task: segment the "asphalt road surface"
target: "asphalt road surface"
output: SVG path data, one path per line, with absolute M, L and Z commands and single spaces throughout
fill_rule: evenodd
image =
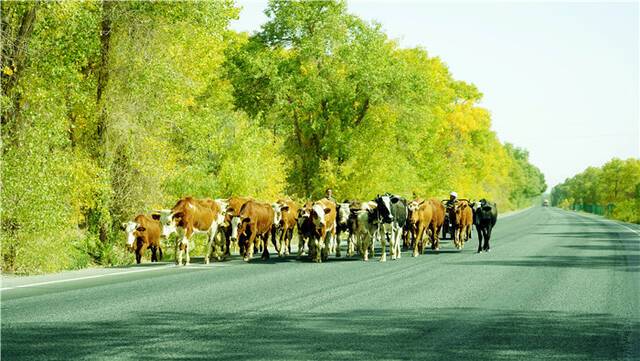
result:
M 459 253 L 449 241 L 444 243 L 441 251 L 414 258 L 404 251 L 401 260 L 383 262 L 341 258 L 318 264 L 274 257 L 266 263 L 257 259 L 245 265 L 236 254 L 231 261 L 203 266 L 200 258 L 190 267 L 176 267 L 168 263 L 115 269 L 97 269 L 36 278 L 3 277 L 1 313 L 1 360 L 120 360 L 263 359 L 322 360 L 330 359 L 481 360 L 640 360 L 640 227 L 551 208 L 534 208 L 497 220 L 491 252 L 476 254 L 477 236 Z

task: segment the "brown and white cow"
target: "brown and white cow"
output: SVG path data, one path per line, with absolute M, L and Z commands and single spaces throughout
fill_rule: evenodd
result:
M 239 213 L 240 224 L 237 231 L 238 237 L 238 241 L 244 251 L 243 258 L 245 262 L 249 262 L 253 256 L 254 248 L 258 247 L 258 242 L 262 239 L 264 243 L 262 258 L 264 260 L 269 259 L 268 242 L 270 234 L 273 241 L 275 237 L 275 221 L 276 213 L 271 205 L 266 203 L 250 200 L 243 205 Z
M 195 233 L 206 233 L 208 236 L 208 245 L 205 263 L 209 263 L 209 259 L 214 243 L 218 227 L 224 220 L 224 211 L 220 203 L 210 199 L 196 199 L 192 197 L 186 197 L 179 200 L 171 210 L 166 210 L 160 211 L 160 221 L 162 225 L 162 233 L 164 237 L 168 237 L 171 233 L 178 232 L 178 239 L 176 243 L 177 264 L 182 266 L 182 259 L 183 251 L 186 255 L 185 265 L 190 264 L 189 248 L 189 244 L 192 237 Z
M 464 244 L 468 237 L 470 228 L 473 222 L 473 211 L 468 201 L 463 199 L 456 202 L 453 206 L 449 208 L 449 217 L 454 229 L 454 244 L 457 249 L 463 249 Z
M 313 238 L 315 231 L 315 227 L 311 219 L 311 213 L 314 202 L 308 201 L 299 208 L 298 213 L 297 222 L 298 244 L 298 258 L 299 258 L 306 254 L 304 249 L 309 249 L 309 241 Z
M 122 224 L 121 229 L 127 233 L 127 248 L 135 253 L 137 265 L 141 263 L 141 258 L 147 248 L 151 249 L 152 254 L 151 258 L 151 262 L 156 262 L 162 259 L 163 254 L 160 242 L 161 231 L 162 227 L 159 221 L 141 214 L 135 217 L 134 222 L 130 221 Z M 157 252 L 159 252 L 159 256 L 158 258 Z
M 424 247 L 424 238 L 426 232 L 429 238 L 428 232 L 432 223 L 433 211 L 431 203 L 427 201 L 423 201 L 419 203 L 414 201 L 408 205 L 409 213 L 409 217 L 408 221 L 410 224 L 410 230 L 413 236 L 414 241 L 413 244 L 413 258 L 423 253 Z
M 327 261 L 332 244 L 335 243 L 336 229 L 336 205 L 333 201 L 323 198 L 313 204 L 311 211 L 311 218 L 314 228 L 313 236 L 309 244 L 310 256 L 315 262 Z
M 227 249 L 226 255 L 230 255 L 231 242 L 240 254 L 244 254 L 244 249 L 240 249 L 240 245 L 238 242 L 238 227 L 240 224 L 240 220 L 239 216 L 242 206 L 253 198 L 249 197 L 233 196 L 227 200 L 227 205 L 224 222 L 221 230 L 225 236 Z
M 293 236 L 293 231 L 297 224 L 298 214 L 298 205 L 290 199 L 280 199 L 275 204 L 274 211 L 281 213 L 280 220 L 276 225 L 276 232 L 280 231 L 279 244 L 279 255 L 280 257 L 291 254 L 291 240 Z

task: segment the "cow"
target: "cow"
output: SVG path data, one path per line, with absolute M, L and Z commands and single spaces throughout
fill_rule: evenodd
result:
M 313 236 L 315 231 L 315 227 L 311 219 L 311 213 L 313 205 L 313 202 L 307 201 L 303 206 L 299 208 L 298 213 L 297 222 L 298 244 L 298 258 L 302 257 L 305 253 L 305 249 L 308 249 L 309 242 Z
M 162 229 L 160 222 L 156 219 L 140 214 L 134 218 L 134 222 L 130 221 L 122 224 L 121 229 L 127 233 L 127 248 L 135 253 L 136 261 L 137 265 L 141 263 L 141 258 L 147 248 L 152 249 L 151 262 L 157 262 L 162 259 L 163 254 L 160 242 L 161 231 Z M 160 254 L 158 258 L 157 252 Z
M 384 194 L 375 198 L 374 202 L 376 202 L 382 230 L 380 239 L 381 241 L 382 254 L 380 259 L 381 263 L 386 261 L 386 245 L 385 241 L 388 240 L 390 244 L 390 255 L 393 260 L 400 258 L 400 244 L 402 233 L 402 229 L 405 225 L 407 220 L 407 203 L 405 199 L 399 196 L 388 194 Z
M 414 241 L 413 244 L 413 258 L 423 253 L 424 247 L 424 238 L 426 232 L 427 234 L 427 239 L 429 237 L 428 233 L 432 226 L 433 208 L 431 203 L 427 201 L 423 201 L 420 203 L 413 201 L 408 205 L 409 216 L 408 221 Z M 436 231 L 433 228 L 432 231 Z
M 159 216 L 162 227 L 162 234 L 165 238 L 177 231 L 179 239 L 176 243 L 176 253 L 177 257 L 176 261 L 177 265 L 182 265 L 182 257 L 184 251 L 186 258 L 185 265 L 190 265 L 189 244 L 194 233 L 206 233 L 208 237 L 208 245 L 205 263 L 209 263 L 209 259 L 219 225 L 223 223 L 224 219 L 224 211 L 221 207 L 220 203 L 210 199 L 196 199 L 192 197 L 186 197 L 179 200 L 171 210 L 161 210 Z
M 261 238 L 263 242 L 262 259 L 265 260 L 269 259 L 268 243 L 270 234 L 275 246 L 275 224 L 279 221 L 272 205 L 253 200 L 249 200 L 242 207 L 239 214 L 240 223 L 237 231 L 238 241 L 244 251 L 243 260 L 248 263 L 252 258 L 254 250 L 258 245 Z
M 354 222 L 355 218 L 350 215 L 359 209 L 360 203 L 356 201 L 349 201 L 345 200 L 344 202 L 337 205 L 336 236 L 336 257 L 341 257 L 340 245 L 341 241 L 340 235 L 348 232 L 347 245 L 347 256 L 351 258 L 354 254 L 356 246 L 354 238 Z
M 241 255 L 244 254 L 244 250 L 239 247 L 237 232 L 240 221 L 239 214 L 243 205 L 253 198 L 248 197 L 233 196 L 227 199 L 227 204 L 224 222 L 222 226 L 221 231 L 225 238 L 226 248 L 225 256 L 230 256 L 232 243 Z
M 432 250 L 439 250 L 439 244 L 440 232 L 443 227 L 445 216 L 445 208 L 439 200 L 435 198 L 432 198 L 428 200 L 432 207 L 432 223 L 431 227 L 432 231 L 431 246 Z
M 352 211 L 350 217 L 353 223 L 353 238 L 357 245 L 358 251 L 363 257 L 363 261 L 368 261 L 370 252 L 372 257 L 374 256 L 373 251 L 373 246 L 379 231 L 379 219 L 377 211 L 377 204 L 374 202 L 361 203 L 360 207 L 352 207 Z
M 280 199 L 275 204 L 274 209 L 281 214 L 279 223 L 276 224 L 276 230 L 280 231 L 279 244 L 279 256 L 282 257 L 290 254 L 291 250 L 291 241 L 294 229 L 297 223 L 298 213 L 298 205 L 290 199 Z
M 309 244 L 309 254 L 312 260 L 319 263 L 328 259 L 330 248 L 335 241 L 336 229 L 336 204 L 332 201 L 324 198 L 312 204 L 310 218 L 313 224 L 314 231 Z
M 497 205 L 484 199 L 482 199 L 476 204 L 473 216 L 473 222 L 476 227 L 479 243 L 477 252 L 485 251 L 490 252 L 490 247 L 489 243 L 491 236 L 492 228 L 496 225 L 498 211 L 497 210 Z
M 468 237 L 470 227 L 472 226 L 473 218 L 473 212 L 467 200 L 460 199 L 448 209 L 449 219 L 452 225 L 452 230 L 454 245 L 459 250 L 463 249 L 464 244 Z

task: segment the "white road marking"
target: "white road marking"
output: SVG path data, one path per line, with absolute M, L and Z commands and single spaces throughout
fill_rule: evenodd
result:
M 135 270 L 96 275 L 81 277 L 49 281 L 35 283 L 15 286 L 9 287 L 0 288 L 0 291 L 3 291 L 21 288 L 35 287 L 53 284 L 84 280 L 88 279 L 92 279 L 104 277 L 113 276 L 143 272 L 162 270 L 170 268 L 203 268 L 220 267 L 227 266 L 221 264 L 199 265 L 179 266 L 172 264 L 164 266 Z

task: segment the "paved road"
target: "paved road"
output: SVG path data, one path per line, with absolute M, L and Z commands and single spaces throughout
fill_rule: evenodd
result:
M 5 278 L 2 294 L 2 360 L 49 360 L 244 359 L 303 359 L 520 360 L 550 359 L 573 360 L 640 360 L 640 238 L 637 227 L 549 208 L 534 208 L 498 221 L 491 253 L 476 254 L 473 241 L 460 254 L 447 242 L 440 253 L 413 258 L 406 251 L 401 260 L 384 263 L 340 259 L 321 264 L 298 262 L 291 258 L 245 264 L 237 259 L 219 264 L 177 268 L 170 265 L 150 265 L 110 271 L 123 273 L 78 280 L 56 281 L 16 289 L 22 282 Z

